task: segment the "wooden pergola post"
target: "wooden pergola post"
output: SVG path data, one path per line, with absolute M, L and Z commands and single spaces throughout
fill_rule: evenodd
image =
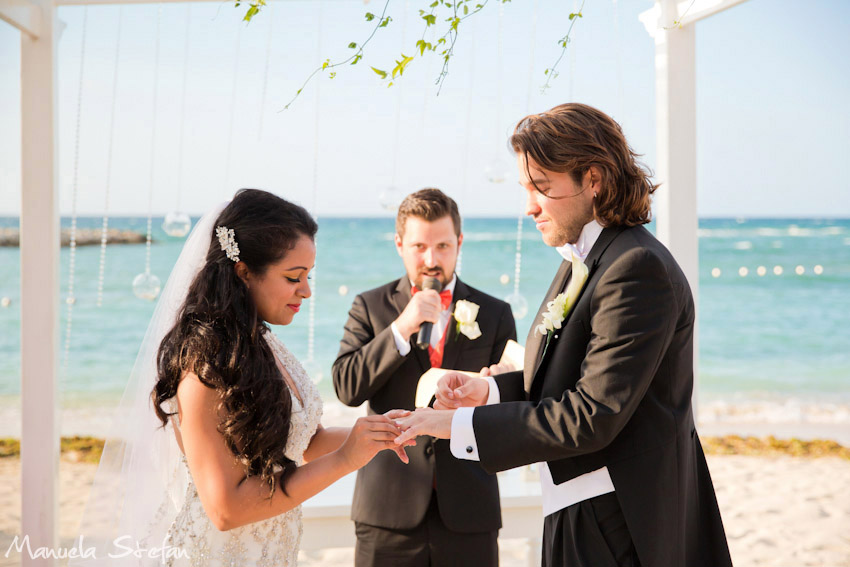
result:
M 56 70 L 58 25 L 55 6 L 51 0 L 4 0 L 0 5 L 0 17 L 21 31 L 21 91 L 22 183 L 20 229 L 21 285 L 21 396 L 22 414 L 21 443 L 22 537 L 28 536 L 31 548 L 56 548 L 58 544 L 58 491 L 60 439 L 57 380 L 59 304 L 59 271 L 60 233 L 57 173 L 57 75 Z M 25 551 L 21 557 L 23 567 L 45 567 L 55 565 L 55 559 L 41 558 L 33 559 Z
M 656 103 L 656 178 L 662 185 L 655 194 L 657 233 L 658 237 L 670 250 L 684 271 L 692 290 L 698 317 L 699 277 L 696 155 L 696 93 L 695 22 L 727 9 L 746 0 L 656 0 L 655 6 L 639 16 L 648 32 L 655 39 Z M 694 380 L 693 407 L 696 415 L 698 408 L 699 327 L 697 323 L 694 338 Z

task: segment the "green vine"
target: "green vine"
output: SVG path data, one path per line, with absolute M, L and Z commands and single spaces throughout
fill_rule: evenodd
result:
M 570 35 L 577 20 L 583 16 L 582 12 L 585 0 L 583 0 L 578 12 L 574 13 L 570 13 L 569 18 L 570 24 L 565 36 L 558 40 L 558 44 L 562 47 L 561 53 L 551 68 L 548 68 L 543 72 L 546 77 L 546 82 L 541 88 L 541 92 L 545 92 L 550 86 L 550 81 L 559 76 L 559 74 L 556 69 L 564 56 L 571 39 Z
M 401 53 L 399 58 L 394 60 L 394 65 L 370 66 L 371 70 L 391 87 L 417 57 L 424 57 L 426 52 L 438 53 L 442 60 L 440 72 L 435 81 L 438 96 L 447 77 L 462 23 L 483 10 L 490 0 L 431 0 L 425 0 L 428 4 L 426 9 L 419 9 L 419 17 L 424 23 L 423 31 L 410 54 Z M 312 80 L 320 73 L 327 71 L 330 79 L 336 78 L 336 68 L 345 65 L 356 65 L 363 59 L 366 47 L 381 28 L 386 28 L 394 20 L 387 13 L 390 0 L 385 0 L 381 16 L 376 16 L 370 12 L 365 13 L 366 22 L 376 22 L 368 37 L 361 42 L 349 42 L 347 47 L 356 51 L 348 57 L 335 62 L 328 58 L 308 75 L 304 82 L 284 108 L 288 109 Z M 557 41 L 562 48 L 561 53 L 553 65 L 545 70 L 546 82 L 540 89 L 545 92 L 550 86 L 550 82 L 558 76 L 557 68 L 563 57 L 571 40 L 571 34 L 576 21 L 583 16 L 584 0 L 578 12 L 570 13 L 569 18 L 570 23 L 566 35 Z M 242 20 L 249 22 L 266 6 L 266 0 L 248 0 L 249 7 Z M 425 39 L 429 28 L 437 26 L 439 22 L 446 24 L 445 32 L 433 43 Z M 235 0 L 235 7 L 241 6 L 243 0 Z M 497 3 L 505 4 L 512 0 L 496 0 Z

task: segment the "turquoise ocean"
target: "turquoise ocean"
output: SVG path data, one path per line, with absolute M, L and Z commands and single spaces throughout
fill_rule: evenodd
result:
M 718 420 L 745 418 L 756 421 L 803 421 L 848 426 L 850 415 L 850 219 L 701 219 L 699 231 L 699 395 L 702 418 Z M 96 306 L 100 250 L 98 246 L 77 248 L 75 295 L 67 368 L 59 377 L 63 408 L 68 412 L 62 426 L 63 434 L 98 433 L 90 417 L 119 400 L 155 304 L 135 297 L 130 286 L 135 276 L 144 271 L 145 245 L 108 245 L 102 308 Z M 394 218 L 319 218 L 314 294 L 290 326 L 273 329 L 302 361 L 308 359 L 309 301 L 315 302 L 315 363 L 309 367 L 327 401 L 335 399 L 329 373 L 354 295 L 402 276 L 403 269 L 393 244 Z M 468 283 L 502 299 L 513 292 L 518 219 L 470 219 L 465 219 L 461 277 Z M 0 298 L 10 298 L 9 307 L 0 307 L 0 437 L 20 434 L 20 256 L 18 248 L 0 248 Z M 534 314 L 561 259 L 556 252 L 543 244 L 531 220 L 522 221 L 520 292 L 529 303 L 529 313 L 516 323 L 523 344 Z M 150 270 L 165 282 L 185 240 L 168 237 L 161 229 L 162 219 L 155 217 Z M 61 304 L 60 345 L 64 349 L 69 248 L 61 249 Z M 145 232 L 147 218 L 112 218 L 109 227 Z M 102 221 L 98 218 L 79 218 L 79 228 L 98 228 Z M 0 218 L 0 227 L 17 227 L 17 218 Z M 63 227 L 70 226 L 70 219 L 62 219 Z

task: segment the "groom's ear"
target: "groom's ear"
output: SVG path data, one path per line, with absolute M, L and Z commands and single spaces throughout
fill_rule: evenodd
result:
M 589 188 L 591 192 L 595 193 L 601 190 L 602 180 L 602 176 L 601 172 L 597 166 L 590 166 L 585 174 L 585 182 L 589 184 Z
M 395 233 L 394 238 L 394 240 L 399 256 L 402 256 L 402 248 L 403 244 L 402 237 L 397 233 Z

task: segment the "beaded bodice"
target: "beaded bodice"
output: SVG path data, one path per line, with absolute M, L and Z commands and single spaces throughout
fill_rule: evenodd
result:
M 220 567 L 254 566 L 259 567 L 282 566 L 296 566 L 302 531 L 302 515 L 301 506 L 272 518 L 223 532 L 215 528 L 204 511 L 185 459 L 182 458 L 180 468 L 187 478 L 185 498 L 168 532 L 169 546 L 185 551 L 180 557 L 170 557 L 166 563 L 169 567 L 199 566 Z M 271 332 L 265 334 L 274 354 L 287 371 L 298 389 L 303 405 L 292 392 L 292 412 L 290 430 L 284 454 L 300 466 L 303 462 L 303 455 L 318 427 L 322 413 L 322 401 L 317 389 L 300 363 Z

